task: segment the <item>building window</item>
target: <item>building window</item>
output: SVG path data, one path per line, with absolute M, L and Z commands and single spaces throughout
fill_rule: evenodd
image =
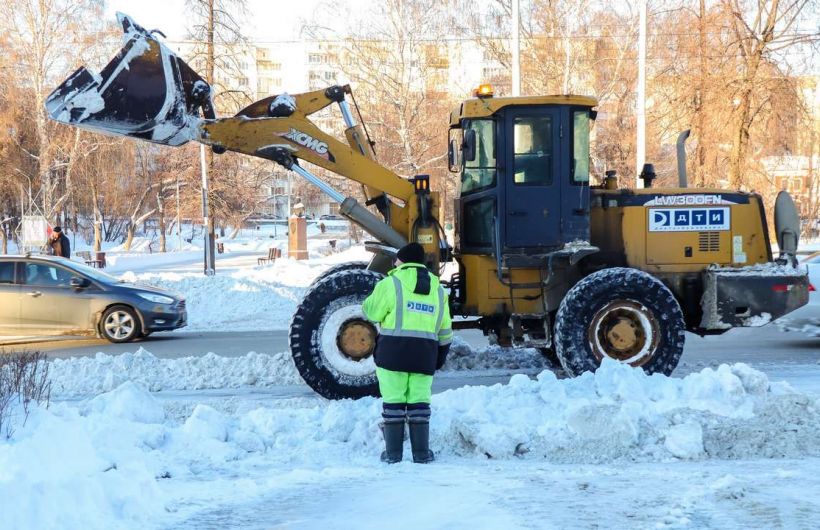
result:
M 323 58 L 321 54 L 320 54 L 313 53 L 309 54 L 309 63 L 312 64 L 320 64 L 323 62 Z

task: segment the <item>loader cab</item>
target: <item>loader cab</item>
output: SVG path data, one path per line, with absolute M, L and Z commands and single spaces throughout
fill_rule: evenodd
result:
M 570 96 L 496 98 L 485 95 L 463 102 L 451 115 L 450 148 L 450 170 L 460 174 L 460 193 L 456 202 L 457 248 L 461 254 L 545 255 L 564 248 L 565 244 L 580 240 L 589 242 L 589 134 L 592 109 L 597 103 L 593 98 Z

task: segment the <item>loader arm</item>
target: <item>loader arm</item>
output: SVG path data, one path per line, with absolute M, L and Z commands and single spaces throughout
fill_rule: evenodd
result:
M 359 125 L 351 124 L 345 132 L 347 144 L 322 130 L 308 117 L 334 103 L 347 106 L 344 95 L 351 92 L 348 84 L 291 96 L 286 94 L 262 99 L 242 110 L 234 117 L 203 121 L 198 141 L 215 147 L 272 160 L 290 168 L 289 164 L 302 160 L 364 185 L 365 198 L 369 201 L 387 194 L 407 205 L 415 193 L 413 184 L 375 161 L 363 138 Z M 382 201 L 380 209 L 387 220 L 404 217 L 402 207 L 393 202 Z M 290 114 L 286 116 L 270 117 L 270 108 L 278 100 L 294 103 L 292 108 L 283 103 L 279 112 Z M 382 211 L 385 206 L 390 206 L 389 212 Z M 293 160 L 287 160 L 286 153 Z
M 51 118 L 67 124 L 110 135 L 130 137 L 165 145 L 178 146 L 193 140 L 211 146 L 216 154 L 228 150 L 274 161 L 311 182 L 340 204 L 340 212 L 389 247 L 396 248 L 410 241 L 417 241 L 424 246 L 430 266 L 436 267 L 448 248 L 434 212 L 439 211 L 438 194 L 430 191 L 428 177 L 405 179 L 375 161 L 370 144 L 363 137 L 362 127 L 354 122 L 346 97 L 351 94 L 350 85 L 336 86 L 291 96 L 286 93 L 264 98 L 243 109 L 233 117 L 216 118 L 213 108 L 210 85 L 150 32 L 125 15 L 117 14 L 125 35 L 123 48 L 99 74 L 80 68 L 51 93 L 45 105 Z M 367 204 L 361 205 L 352 197 L 346 197 L 300 163 L 306 162 L 361 184 Z M 339 105 L 345 125 L 345 143 L 317 127 L 309 116 L 335 103 Z M 364 206 L 377 206 L 381 219 Z

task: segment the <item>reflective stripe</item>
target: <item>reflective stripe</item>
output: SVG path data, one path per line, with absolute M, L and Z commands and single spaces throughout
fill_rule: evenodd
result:
M 444 291 L 443 287 L 439 286 L 438 291 L 438 301 L 439 311 L 437 319 L 435 328 L 438 332 L 441 328 L 445 307 L 444 309 Z
M 438 341 L 438 336 L 436 333 L 430 332 L 410 330 L 394 329 L 381 329 L 380 334 L 384 336 L 402 337 L 427 339 L 435 341 Z
M 403 322 L 403 315 L 404 309 L 402 288 L 401 281 L 395 276 L 391 276 L 394 285 L 396 298 L 395 325 L 395 330 L 401 330 Z M 381 334 L 387 334 L 385 330 L 381 330 Z

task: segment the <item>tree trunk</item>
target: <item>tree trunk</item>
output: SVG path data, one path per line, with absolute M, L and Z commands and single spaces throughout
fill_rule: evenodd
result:
M 696 102 L 694 111 L 695 115 L 695 128 L 696 148 L 694 164 L 694 187 L 704 187 L 706 179 L 705 170 L 705 144 L 704 109 L 706 65 L 705 20 L 705 0 L 699 0 L 699 6 L 698 29 L 699 34 L 698 41 L 698 51 L 700 67 L 700 72 L 696 94 Z
M 8 239 L 6 229 L 6 224 L 0 224 L 0 237 L 2 240 L 2 254 L 8 254 Z
M 126 239 L 124 245 L 124 249 L 126 252 L 130 251 L 133 241 L 135 234 L 136 228 L 136 224 L 132 222 L 129 222 L 126 229 Z
M 160 247 L 158 252 L 164 253 L 167 251 L 166 244 L 166 229 L 165 204 L 164 190 L 160 184 L 156 196 L 157 210 L 159 225 Z
M 99 199 L 98 190 L 95 180 L 91 186 L 93 210 L 94 250 L 96 252 L 101 252 L 103 222 L 102 213 L 99 206 Z
M 734 124 L 734 128 L 732 132 L 732 148 L 730 156 L 728 177 L 730 189 L 740 189 L 743 184 L 743 176 L 744 160 L 750 136 L 751 118 L 750 120 L 751 108 L 751 87 L 747 85 L 742 91 L 740 96 L 737 110 L 738 114 Z

